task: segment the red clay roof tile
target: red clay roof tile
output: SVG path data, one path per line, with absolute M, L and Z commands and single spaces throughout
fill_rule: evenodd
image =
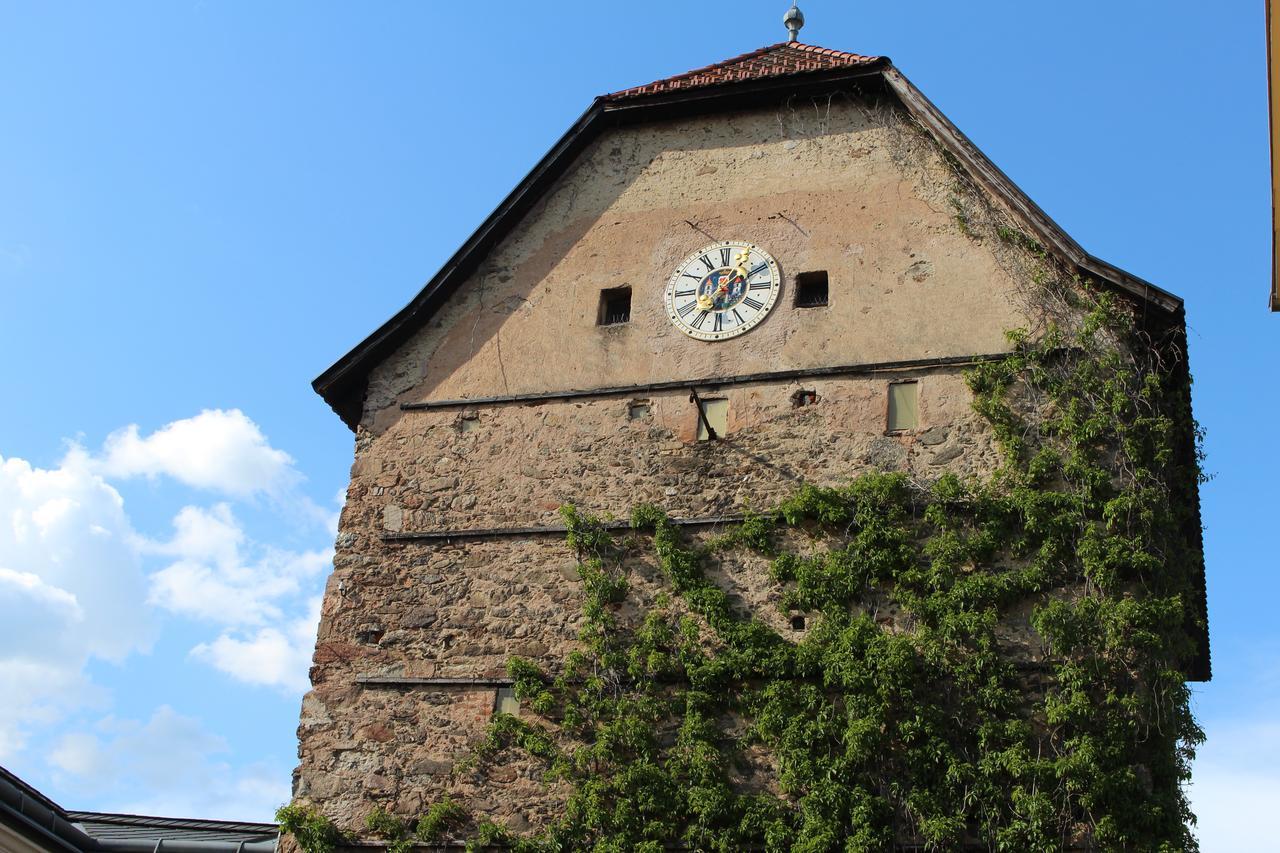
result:
M 796 42 L 781 42 L 711 65 L 647 84 L 626 89 L 604 96 L 609 101 L 667 92 L 763 78 L 870 65 L 881 60 L 879 56 L 864 56 Z

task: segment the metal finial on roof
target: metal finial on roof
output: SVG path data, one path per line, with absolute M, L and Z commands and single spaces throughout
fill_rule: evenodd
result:
M 805 22 L 804 15 L 798 8 L 796 4 L 796 0 L 793 0 L 792 6 L 784 16 L 783 22 L 789 32 L 789 42 L 797 42 L 799 32 Z

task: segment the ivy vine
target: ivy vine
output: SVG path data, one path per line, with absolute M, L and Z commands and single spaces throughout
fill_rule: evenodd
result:
M 552 672 L 516 657 L 508 666 L 527 716 L 495 715 L 468 768 L 477 773 L 511 749 L 536 759 L 568 792 L 558 819 L 541 831 L 520 835 L 488 821 L 470 824 L 462 806 L 446 800 L 415 826 L 379 813 L 369 827 L 396 850 L 450 836 L 467 836 L 469 850 L 501 843 L 518 851 L 657 851 L 674 847 L 700 850 L 879 851 L 902 846 L 932 850 L 1194 850 L 1193 819 L 1183 789 L 1201 732 L 1190 710 L 1185 677 L 1202 624 L 1193 497 L 1199 469 L 1185 373 L 1170 366 L 1178 339 L 1153 340 L 1126 303 L 1075 281 L 1077 322 L 1010 334 L 1011 355 L 968 372 L 975 409 L 991 427 L 1003 461 L 989 479 L 914 481 L 902 473 L 867 472 L 838 487 L 803 485 L 792 497 L 709 541 L 688 536 L 657 506 L 636 507 L 630 537 L 615 539 L 599 520 L 568 505 L 562 509 L 583 586 L 585 624 L 578 647 Z M 744 554 L 766 557 L 784 611 L 805 613 L 810 629 L 796 642 L 735 603 L 707 572 Z M 650 548 L 662 572 L 663 590 L 639 620 L 621 618 L 622 604 L 633 600 L 631 565 Z M 1015 648 L 1009 628 L 1025 612 L 1040 645 Z M 314 828 L 301 817 L 287 828 L 303 841 Z
M 636 508 L 632 527 L 648 533 L 668 588 L 636 627 L 624 627 L 616 613 L 629 592 L 627 563 L 648 545 L 643 535 L 616 542 L 598 520 L 567 506 L 563 511 L 585 591 L 582 644 L 553 675 L 520 658 L 509 662 L 517 693 L 536 717 L 497 716 L 477 752 L 481 760 L 513 747 L 546 763 L 546 777 L 570 783 L 562 818 L 538 835 L 503 838 L 519 850 L 658 850 L 674 846 L 705 850 L 874 851 L 902 844 L 936 850 L 1194 849 L 1193 819 L 1182 789 L 1200 733 L 1190 709 L 1185 678 L 1199 621 L 1196 538 L 1185 534 L 1195 520 L 1188 496 L 1199 474 L 1194 455 L 1179 452 L 1193 430 L 1186 389 L 1122 303 L 1079 284 L 1090 310 L 1073 330 L 1052 326 L 1034 341 L 1024 332 L 1011 333 L 1012 355 L 969 372 L 976 409 L 991 425 L 1004 462 L 988 481 L 964 481 L 950 474 L 924 486 L 901 473 L 866 473 L 842 487 L 802 486 L 793 497 L 711 542 L 692 542 L 655 506 Z M 710 561 L 730 561 L 739 549 L 765 554 L 784 609 L 808 613 L 813 629 L 795 643 L 734 603 L 706 574 Z M 1000 627 L 1025 604 L 1044 654 L 1013 651 Z M 886 610 L 903 614 L 888 627 L 876 620 Z

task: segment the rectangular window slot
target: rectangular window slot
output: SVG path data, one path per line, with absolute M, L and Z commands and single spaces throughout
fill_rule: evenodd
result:
M 701 408 L 703 414 L 718 437 L 723 437 L 727 431 L 727 419 L 729 403 L 728 399 L 702 399 Z M 703 417 L 699 417 L 697 428 L 697 441 L 704 441 L 710 438 L 707 432 Z
M 646 401 L 633 401 L 628 404 L 627 415 L 629 420 L 645 420 L 649 418 L 651 410 L 650 402 Z
M 889 396 L 888 403 L 887 432 L 897 432 L 913 430 L 918 427 L 918 381 L 892 383 L 888 386 Z
M 795 308 L 810 308 L 827 306 L 829 302 L 828 271 L 815 271 L 796 274 L 796 283 Z
M 792 630 L 797 631 L 803 631 L 806 626 L 806 621 L 804 615 L 793 615 L 790 620 Z
M 499 687 L 496 692 L 495 707 L 495 713 L 503 713 L 513 715 L 517 715 L 520 710 L 520 703 L 515 695 L 514 688 L 510 687 Z
M 615 325 L 629 322 L 631 306 L 631 287 L 622 287 L 620 288 L 606 289 L 601 291 L 598 319 L 598 325 Z

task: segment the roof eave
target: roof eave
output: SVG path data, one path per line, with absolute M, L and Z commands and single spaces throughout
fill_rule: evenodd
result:
M 826 82 L 871 76 L 892 65 L 888 57 L 870 57 L 860 63 L 828 68 L 804 70 L 740 80 L 725 81 L 708 84 L 678 87 L 659 91 L 638 93 L 628 90 L 601 97 L 610 109 L 624 109 L 628 107 L 673 101 L 694 103 L 712 101 L 720 101 L 739 93 L 799 88 L 818 81 Z
M 519 218 L 537 199 L 537 192 L 558 177 L 563 168 L 589 140 L 588 132 L 601 118 L 603 98 L 596 98 L 590 106 L 478 228 L 410 302 L 313 381 L 312 387 L 354 432 L 361 418 L 365 383 L 369 369 L 399 344 L 398 332 L 421 316 L 424 322 L 453 283 L 468 276 L 478 261 L 478 256 L 506 233 L 504 226 Z
M 604 127 L 638 120 L 670 118 L 701 111 L 712 102 L 719 109 L 729 109 L 784 90 L 801 93 L 809 89 L 879 75 L 889 62 L 881 57 L 862 66 L 826 71 L 817 71 L 629 97 L 614 101 L 608 96 L 598 96 L 579 118 L 408 304 L 311 382 L 313 388 L 354 432 L 361 420 L 367 371 L 402 342 L 402 329 L 417 328 L 432 314 L 439 300 L 451 293 L 475 268 L 484 252 L 509 231 L 538 199 L 541 191 L 553 183 Z
M 1170 313 L 1180 310 L 1183 304 L 1181 298 L 1088 253 L 1014 182 L 1001 170 L 916 87 L 895 66 L 884 69 L 885 79 L 911 114 L 966 167 L 972 177 L 1012 207 L 1035 232 L 1035 236 L 1065 259 L 1083 271 L 1109 281 L 1142 300 L 1152 302 Z

